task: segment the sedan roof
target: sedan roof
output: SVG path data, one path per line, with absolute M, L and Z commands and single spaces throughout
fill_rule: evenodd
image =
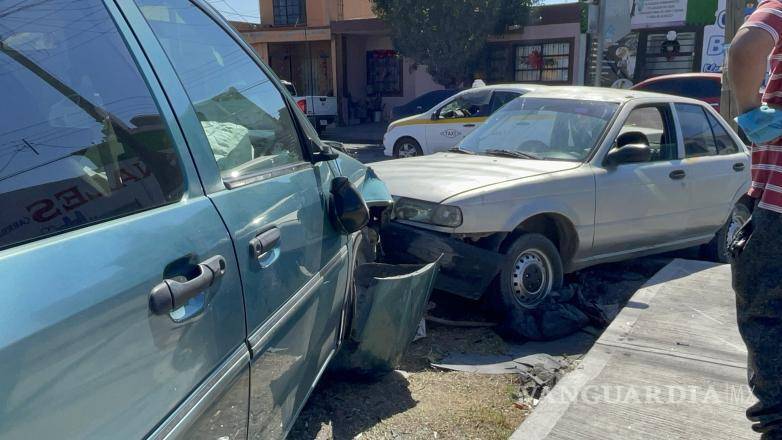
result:
M 638 99 L 657 99 L 669 102 L 682 102 L 702 104 L 702 102 L 692 99 L 658 93 L 634 90 L 609 88 L 590 87 L 582 86 L 558 86 L 556 87 L 548 87 L 532 91 L 523 97 L 528 98 L 542 98 L 565 99 L 596 101 L 623 103 Z

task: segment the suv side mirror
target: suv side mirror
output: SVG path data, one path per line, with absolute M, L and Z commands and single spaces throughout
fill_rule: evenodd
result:
M 347 235 L 360 230 L 369 223 L 370 217 L 369 208 L 361 195 L 351 182 L 345 177 L 337 177 L 332 180 L 331 189 L 331 200 L 329 205 L 330 217 L 335 228 Z
M 607 154 L 605 163 L 610 166 L 614 166 L 623 164 L 649 162 L 652 154 L 651 148 L 647 145 L 643 144 L 628 144 L 623 146 L 614 148 Z
M 333 147 L 327 143 L 323 142 L 319 142 L 309 138 L 308 143 L 310 148 L 309 149 L 311 153 L 312 163 L 316 163 L 338 159 L 339 155 L 336 151 L 334 151 Z

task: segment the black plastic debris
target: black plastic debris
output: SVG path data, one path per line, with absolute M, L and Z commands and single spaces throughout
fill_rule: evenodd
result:
M 331 371 L 348 372 L 371 378 L 376 377 L 391 371 L 398 365 L 407 347 L 413 340 L 425 312 L 438 270 L 439 260 L 427 265 L 393 265 L 376 263 L 366 264 L 359 267 L 356 273 L 357 293 L 355 310 L 349 335 L 338 355 L 331 364 Z
M 589 325 L 599 328 L 605 328 L 610 321 L 600 306 L 594 301 L 587 298 L 580 284 L 571 284 L 557 292 L 553 292 L 548 298 L 535 309 L 515 309 L 510 311 L 497 330 L 504 337 L 517 340 L 548 341 L 562 338 L 576 332 Z

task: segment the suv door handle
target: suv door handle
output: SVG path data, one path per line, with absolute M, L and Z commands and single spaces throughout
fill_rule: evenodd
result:
M 281 234 L 280 229 L 275 226 L 259 234 L 249 242 L 251 254 L 257 260 L 258 260 L 263 268 L 270 266 L 276 259 L 279 252 L 273 252 L 278 250 L 281 239 Z
M 740 162 L 739 163 L 735 163 L 733 166 L 733 170 L 737 172 L 740 172 L 744 170 L 745 168 L 745 164 Z
M 193 278 L 187 281 L 181 281 L 173 279 L 166 279 L 151 290 L 149 301 L 149 306 L 153 313 L 157 315 L 165 314 L 177 309 L 185 304 L 191 299 L 213 285 L 216 280 L 224 275 L 227 268 L 226 260 L 222 256 L 217 255 L 201 263 L 197 267 L 197 275 Z
M 673 170 L 669 175 L 670 178 L 674 180 L 680 180 L 685 178 L 687 173 L 683 170 Z

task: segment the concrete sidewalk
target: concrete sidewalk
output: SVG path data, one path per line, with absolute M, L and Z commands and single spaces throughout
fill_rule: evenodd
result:
M 650 279 L 634 296 L 584 358 L 578 368 L 569 374 L 545 397 L 510 439 L 517 440 L 558 439 L 757 439 L 744 415 L 744 410 L 755 401 L 746 385 L 746 350 L 737 330 L 730 270 L 728 266 L 685 260 L 675 260 Z

